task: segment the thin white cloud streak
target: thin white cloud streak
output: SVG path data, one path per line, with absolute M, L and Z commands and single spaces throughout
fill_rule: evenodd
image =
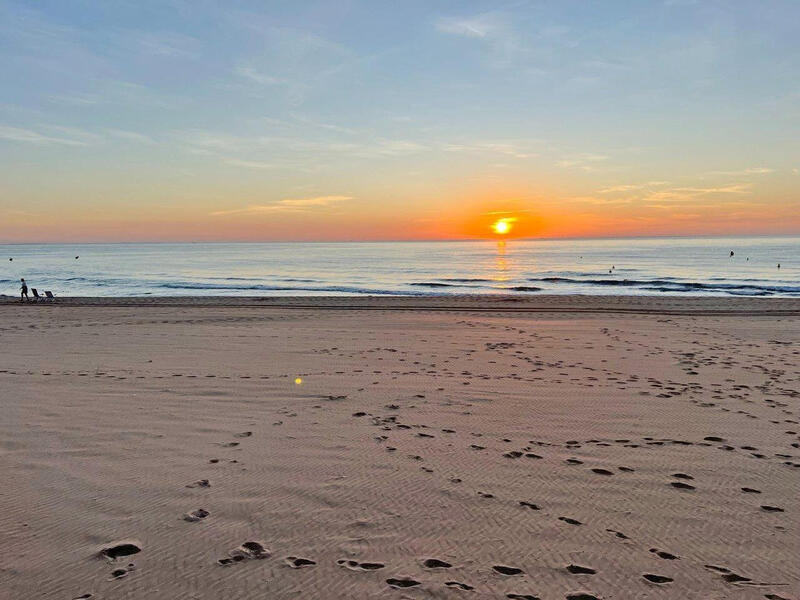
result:
M 775 172 L 775 169 L 764 167 L 751 167 L 743 169 L 730 171 L 711 171 L 705 174 L 708 175 L 715 175 L 736 176 L 756 174 L 754 175 L 769 174 Z
M 261 85 L 276 85 L 282 83 L 282 80 L 267 74 L 261 72 L 251 66 L 243 65 L 239 65 L 234 69 L 234 73 L 238 76 L 246 79 Z
M 225 210 L 212 212 L 210 216 L 221 216 L 247 214 L 266 214 L 280 212 L 304 212 L 313 209 L 327 208 L 344 201 L 352 200 L 353 196 L 335 195 L 321 196 L 307 198 L 285 199 L 280 200 L 271 204 L 259 205 L 252 205 L 237 209 Z
M 127 141 L 152 145 L 156 143 L 154 139 L 146 135 L 137 132 L 115 129 L 108 129 L 104 131 L 109 135 Z
M 486 15 L 480 15 L 475 17 L 465 18 L 447 18 L 439 20 L 436 24 L 437 30 L 441 32 L 451 34 L 477 38 L 486 38 L 497 31 L 497 23 L 490 17 Z
M 0 140 L 40 145 L 51 145 L 84 146 L 89 145 L 86 140 L 50 136 L 33 130 L 0 125 Z

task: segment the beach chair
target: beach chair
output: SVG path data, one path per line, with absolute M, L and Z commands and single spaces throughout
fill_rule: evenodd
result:
M 36 288 L 31 288 L 31 291 L 33 295 L 34 299 L 34 301 L 38 302 L 39 301 L 44 299 L 38 294 L 38 292 Z
M 45 294 L 47 301 L 52 302 L 56 301 L 55 300 L 55 297 L 52 291 L 47 290 L 49 291 L 45 291 Z

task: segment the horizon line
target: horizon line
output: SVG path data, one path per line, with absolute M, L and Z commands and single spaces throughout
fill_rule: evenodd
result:
M 709 239 L 744 238 L 800 237 L 800 231 L 793 233 L 716 234 L 681 235 L 675 234 L 628 235 L 624 236 L 584 236 L 538 237 L 482 238 L 451 238 L 366 240 L 362 239 L 340 240 L 146 240 L 102 241 L 34 241 L 20 242 L 0 241 L 1 246 L 46 245 L 107 245 L 140 244 L 312 244 L 395 243 L 452 243 L 475 242 L 527 242 L 611 240 L 670 239 Z

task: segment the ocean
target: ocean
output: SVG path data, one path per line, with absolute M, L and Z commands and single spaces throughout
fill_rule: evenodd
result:
M 800 297 L 800 237 L 692 238 L 663 238 L 588 240 L 326 243 L 260 243 L 54 244 L 0 245 L 0 295 L 18 296 L 20 276 L 40 291 L 51 290 L 58 296 L 365 295 L 526 294 L 708 295 Z

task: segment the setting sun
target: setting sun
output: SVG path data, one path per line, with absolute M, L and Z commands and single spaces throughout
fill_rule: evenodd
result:
M 512 228 L 512 224 L 517 218 L 502 218 L 495 221 L 491 226 L 492 230 L 497 234 L 502 235 L 508 234 Z

